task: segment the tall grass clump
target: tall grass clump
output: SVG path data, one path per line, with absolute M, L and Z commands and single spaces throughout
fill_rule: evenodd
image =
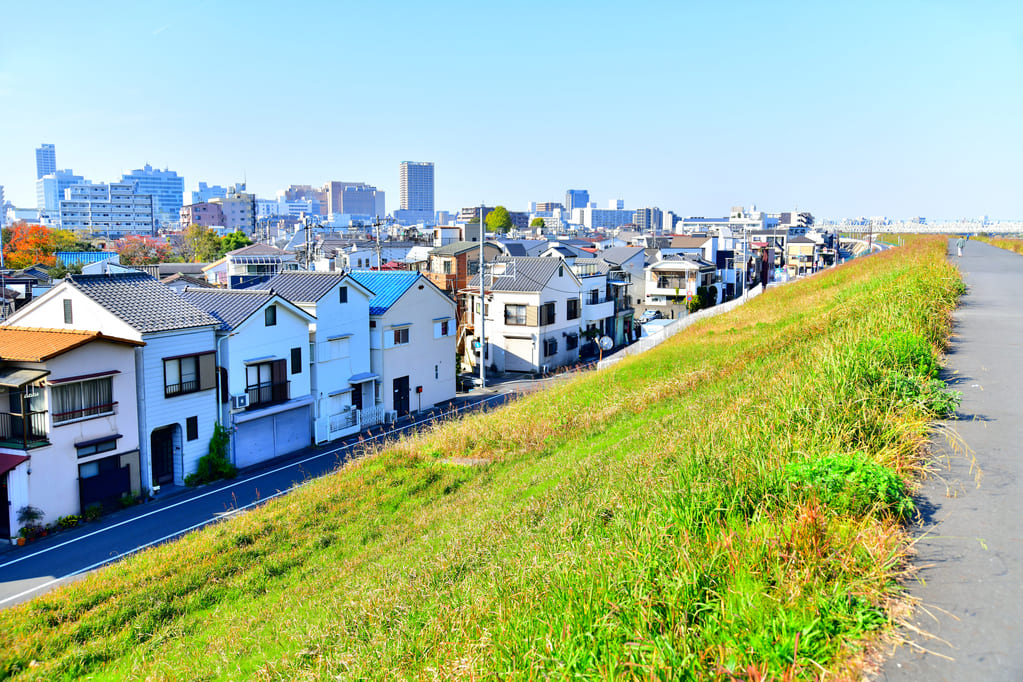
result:
M 937 410 L 897 382 L 940 382 L 939 360 L 962 285 L 939 238 L 852 262 L 801 282 L 771 290 L 732 313 L 698 323 L 650 352 L 520 399 L 508 406 L 408 437 L 249 513 L 134 557 L 0 615 L 0 676 L 22 679 L 535 679 L 539 678 L 794 679 L 855 675 L 866 644 L 890 623 L 906 539 L 902 524 L 913 509 L 906 482 L 920 466 L 920 447 Z

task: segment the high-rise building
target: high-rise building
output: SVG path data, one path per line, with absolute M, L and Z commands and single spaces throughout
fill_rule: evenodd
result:
M 208 202 L 212 199 L 225 197 L 227 193 L 227 189 L 218 185 L 209 186 L 204 182 L 199 182 L 196 190 L 191 191 L 191 204 L 203 203 Z
M 59 211 L 61 200 L 65 199 L 65 190 L 69 187 L 86 182 L 84 177 L 73 173 L 69 168 L 44 175 L 44 176 L 36 180 L 37 208 L 53 211 Z
M 56 164 L 55 145 L 43 143 L 36 151 L 37 180 L 49 174 L 55 173 L 57 169 Z
M 131 234 L 151 235 L 155 232 L 154 211 L 154 199 L 151 195 L 140 193 L 138 183 L 84 183 L 73 185 L 67 189 L 67 198 L 59 202 L 61 228 L 110 237 L 119 237 Z
M 589 201 L 589 194 L 587 190 L 580 190 L 568 189 L 566 193 L 564 208 L 570 212 L 574 209 L 579 208 L 587 208 Z
M 255 194 L 246 192 L 246 186 L 243 182 L 230 187 L 225 197 L 212 199 L 210 203 L 220 205 L 223 216 L 223 225 L 230 231 L 242 231 L 248 233 L 254 232 L 257 211 Z
M 326 196 L 327 211 L 331 214 L 347 215 L 362 218 L 382 217 L 386 215 L 384 197 L 384 192 L 371 185 L 359 182 L 350 182 L 332 181 L 325 184 L 322 190 Z
M 432 218 L 434 210 L 434 164 L 430 162 L 413 162 L 405 161 L 400 164 L 400 210 L 426 212 Z
M 140 193 L 153 195 L 155 216 L 159 223 L 170 225 L 176 225 L 179 220 L 180 210 L 183 204 L 184 186 L 184 179 L 175 172 L 168 169 L 161 170 L 152 168 L 148 163 L 143 168 L 134 170 L 130 173 L 122 175 L 122 182 L 129 183 L 137 181 Z
M 0 184 L 0 228 L 4 227 L 6 223 L 6 206 L 4 194 L 4 187 Z
M 657 233 L 662 231 L 663 223 L 663 214 L 660 208 L 654 207 L 636 209 L 633 222 L 637 225 L 639 232 L 652 233 Z

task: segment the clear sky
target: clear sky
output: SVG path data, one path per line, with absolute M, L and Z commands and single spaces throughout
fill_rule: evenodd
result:
M 844 2 L 638 1 L 290 2 L 22 2 L 0 1 L 0 182 L 16 205 L 34 206 L 35 146 L 54 142 L 59 166 L 102 182 L 147 163 L 183 174 L 187 191 L 199 181 L 224 185 L 247 178 L 249 189 L 268 197 L 289 184 L 320 184 L 331 179 L 369 182 L 386 191 L 388 212 L 398 207 L 398 166 L 403 159 L 436 163 L 436 206 L 445 210 L 482 202 L 524 210 L 528 201 L 562 201 L 566 188 L 584 188 L 599 205 L 620 197 L 629 208 L 653 205 L 685 215 L 721 215 L 738 203 L 772 211 L 799 208 L 823 217 L 895 216 L 1023 218 L 1023 2 L 914 2 L 895 0 Z

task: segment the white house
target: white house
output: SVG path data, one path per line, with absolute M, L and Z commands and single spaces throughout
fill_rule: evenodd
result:
M 97 332 L 0 327 L 0 434 L 0 538 L 10 537 L 19 531 L 18 510 L 30 504 L 43 512 L 42 524 L 50 523 L 62 516 L 81 513 L 93 504 L 108 508 L 120 508 L 120 497 L 141 493 L 134 349 L 142 345 L 139 341 L 110 337 Z
M 577 362 L 579 357 L 580 334 L 583 330 L 581 291 L 582 281 L 561 258 L 522 257 L 498 259 L 488 266 L 486 276 L 485 341 L 482 345 L 487 367 L 502 372 L 540 372 Z M 468 298 L 468 331 L 471 342 L 466 345 L 465 359 L 472 368 L 477 367 L 480 359 L 479 298 L 479 274 L 463 292 Z
M 207 454 L 216 418 L 216 390 L 215 329 L 221 324 L 218 320 L 197 308 L 146 273 L 130 273 L 111 275 L 70 275 L 62 282 L 8 318 L 6 325 L 71 330 L 94 330 L 109 336 L 143 342 L 135 351 L 141 480 L 143 490 L 157 489 L 164 484 L 184 485 L 184 476 L 195 471 L 199 458 Z
M 353 273 L 353 277 L 375 293 L 369 308 L 371 371 L 379 377 L 380 397 L 387 412 L 399 417 L 455 398 L 456 389 L 455 345 L 456 337 L 455 302 L 419 272 L 397 271 L 365 271 Z
M 279 274 L 265 285 L 315 317 L 310 329 L 312 373 L 311 390 L 314 400 L 314 436 L 317 443 L 346 436 L 379 423 L 383 420 L 383 402 L 377 400 L 376 377 L 371 370 L 370 349 L 370 299 L 374 293 L 352 277 L 339 272 L 318 272 L 296 271 Z
M 313 443 L 310 344 L 310 326 L 315 320 L 314 316 L 269 290 L 228 290 L 188 287 L 180 295 L 187 301 L 218 319 L 222 323 L 217 332 L 218 366 L 227 371 L 219 377 L 222 383 L 220 420 L 231 432 L 231 460 L 239 469 L 296 451 Z

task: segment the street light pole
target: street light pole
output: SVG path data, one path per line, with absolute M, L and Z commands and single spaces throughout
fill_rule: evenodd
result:
M 486 388 L 486 367 L 485 314 L 486 309 L 485 298 L 485 284 L 484 277 L 485 273 L 484 260 L 484 214 L 485 204 L 481 201 L 479 224 L 479 238 L 480 242 L 479 259 L 480 293 L 480 372 L 481 388 Z

